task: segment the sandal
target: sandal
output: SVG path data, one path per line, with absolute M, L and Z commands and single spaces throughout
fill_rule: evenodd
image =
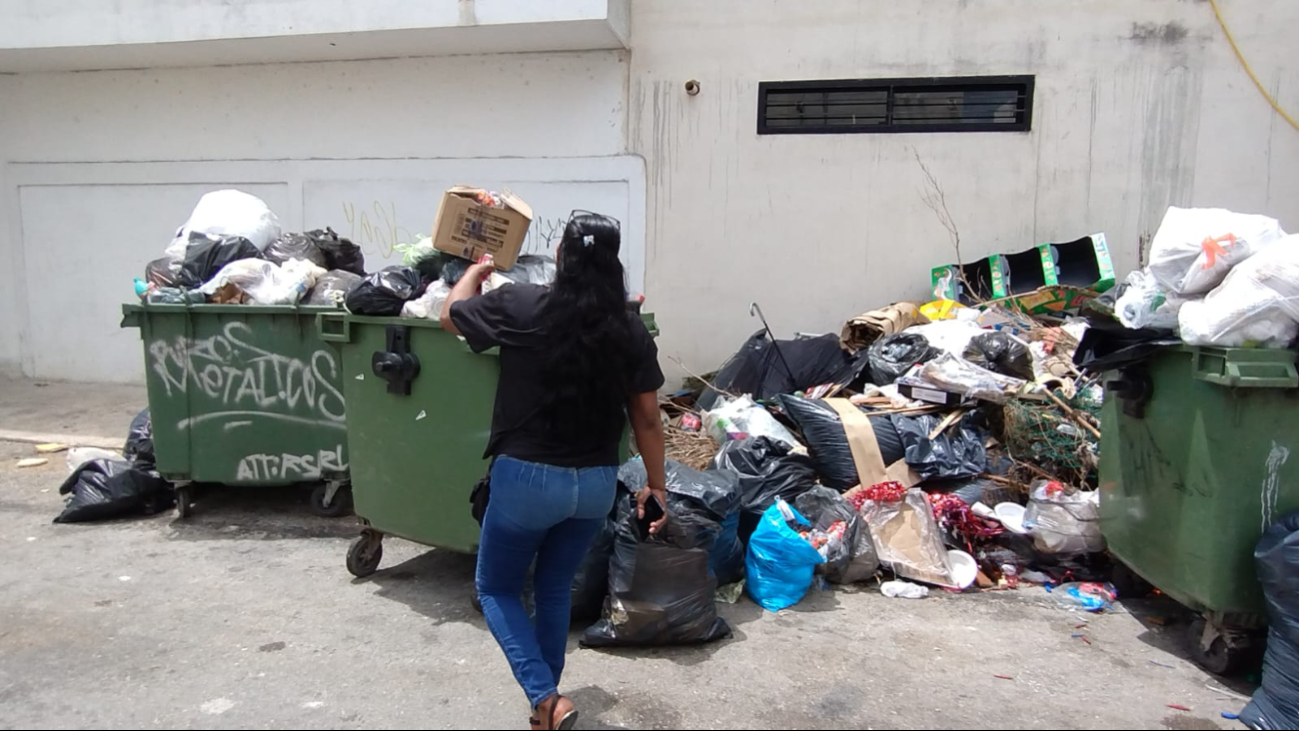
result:
M 570 731 L 575 725 L 579 715 L 569 698 L 561 695 L 556 695 L 549 699 L 545 700 L 534 709 L 534 713 L 530 720 L 532 728 L 539 729 L 557 729 L 561 731 Z M 544 714 L 548 715 L 549 724 L 544 726 L 540 718 Z

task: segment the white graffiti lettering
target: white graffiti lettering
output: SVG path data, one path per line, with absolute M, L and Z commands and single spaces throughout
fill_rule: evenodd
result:
M 316 350 L 308 360 L 275 353 L 251 345 L 252 329 L 244 322 L 231 322 L 224 327 L 222 334 L 197 340 L 181 336 L 172 340 L 160 339 L 149 344 L 150 367 L 159 378 L 168 398 L 187 395 L 191 388 L 221 403 L 224 409 L 181 420 L 177 427 L 184 428 L 212 420 L 227 422 L 237 418 L 263 417 L 298 424 L 344 429 L 345 409 L 343 395 L 332 382 L 341 379 L 341 370 L 334 353 L 327 349 Z
M 298 481 L 316 480 L 329 475 L 341 473 L 348 469 L 343 456 L 343 447 L 341 443 L 332 449 L 321 450 L 315 454 L 298 455 L 286 453 L 280 454 L 258 454 L 248 455 L 241 459 L 237 471 L 237 481 L 242 482 L 249 482 L 275 480 Z

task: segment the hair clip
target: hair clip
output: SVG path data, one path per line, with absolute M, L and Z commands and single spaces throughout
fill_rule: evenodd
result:
M 590 247 L 594 245 L 595 240 L 593 235 L 583 235 L 583 245 L 586 247 Z

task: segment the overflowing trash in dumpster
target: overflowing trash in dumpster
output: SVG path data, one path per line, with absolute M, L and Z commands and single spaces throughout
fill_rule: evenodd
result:
M 1147 266 L 1117 278 L 1104 234 L 933 268 L 926 302 L 861 302 L 869 310 L 846 316 L 838 333 L 776 335 L 757 304 L 737 303 L 762 320 L 762 329 L 737 343 L 733 356 L 659 399 L 667 452 L 669 530 L 652 536 L 638 524 L 629 494 L 645 486 L 645 468 L 635 456 L 620 470 L 621 490 L 573 584 L 573 619 L 589 624 L 584 647 L 702 643 L 731 636 L 715 605 L 745 596 L 768 610 L 784 611 L 816 592 L 847 586 L 909 600 L 1044 585 L 1062 609 L 1105 612 L 1120 598 L 1100 521 L 1101 411 L 1107 397 L 1142 384 L 1108 379 L 1175 345 L 1291 349 L 1299 332 L 1299 241 L 1266 216 L 1173 207 L 1151 241 Z M 432 235 L 395 249 L 401 260 L 368 270 L 359 247 L 329 229 L 287 233 L 262 201 L 235 190 L 205 195 L 161 257 L 146 264 L 135 290 L 145 303 L 312 305 L 345 309 L 352 314 L 435 320 L 473 259 L 495 252 L 508 266 L 484 279 L 482 290 L 555 281 L 555 260 L 517 251 L 532 210 L 512 195 L 468 188 L 448 190 L 442 209 L 488 206 L 508 223 L 498 242 L 459 242 L 440 213 Z M 64 487 L 72 496 L 61 522 L 157 510 L 168 504 L 169 488 L 153 469 L 134 426 L 124 461 L 88 454 Z M 1272 603 L 1278 646 L 1269 654 L 1271 690 L 1292 683 L 1295 663 L 1278 602 Z M 1261 695 L 1251 712 L 1271 723 L 1292 722 L 1294 707 Z

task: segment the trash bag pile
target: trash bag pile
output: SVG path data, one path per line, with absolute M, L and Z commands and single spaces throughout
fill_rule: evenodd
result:
M 131 423 L 121 456 L 104 450 L 69 449 L 68 467 L 71 473 L 59 488 L 59 494 L 67 497 L 64 508 L 55 519 L 54 523 L 76 523 L 154 514 L 169 509 L 175 504 L 174 487 L 156 471 L 156 457 L 154 452 L 150 414 L 146 408 Z
M 389 262 L 370 272 L 361 247 L 327 227 L 303 232 L 283 232 L 279 219 L 261 199 L 238 190 L 219 190 L 204 195 L 161 256 L 147 264 L 142 277 L 135 280 L 135 293 L 148 304 L 230 304 L 312 306 L 343 308 L 355 314 L 438 319 L 449 292 L 470 262 L 435 250 L 429 237 L 394 247 L 402 262 Z M 553 258 L 525 254 L 510 269 L 497 272 L 483 285 L 483 292 L 517 283 L 552 283 L 556 272 Z

